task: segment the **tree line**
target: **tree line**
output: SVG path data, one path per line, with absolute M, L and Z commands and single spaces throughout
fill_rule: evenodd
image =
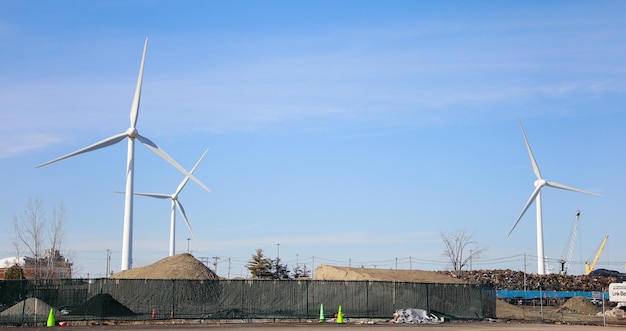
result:
M 251 258 L 246 267 L 250 272 L 253 279 L 287 280 L 291 279 L 310 278 L 310 270 L 306 268 L 306 265 L 297 265 L 290 270 L 286 264 L 282 264 L 279 257 L 275 259 L 268 258 L 263 254 L 263 250 L 259 248 Z

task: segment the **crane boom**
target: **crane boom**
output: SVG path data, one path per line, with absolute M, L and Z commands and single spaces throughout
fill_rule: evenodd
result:
M 565 266 L 565 263 L 571 263 L 575 249 L 576 245 L 575 246 L 579 225 L 579 220 L 580 212 L 581 211 L 577 210 L 570 237 L 569 245 L 568 248 L 567 253 L 565 258 L 560 260 L 561 266 L 561 270 L 560 272 L 562 275 L 567 274 Z
M 589 263 L 585 263 L 586 271 L 587 276 L 595 267 L 604 248 L 607 240 L 608 238 L 608 234 L 607 234 L 602 242 L 598 251 L 595 257 L 591 266 L 589 266 Z

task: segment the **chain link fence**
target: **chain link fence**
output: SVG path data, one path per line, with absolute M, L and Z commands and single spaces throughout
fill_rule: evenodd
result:
M 351 318 L 391 318 L 395 310 L 402 308 L 420 308 L 450 319 L 481 319 L 495 317 L 496 292 L 492 290 L 469 284 L 440 284 L 380 281 L 281 280 L 164 280 L 142 279 L 103 279 L 90 280 L 74 279 L 36 281 L 28 280 L 0 280 L 0 325 L 46 324 L 51 307 L 57 321 L 90 321 L 99 320 L 136 321 L 160 319 L 237 319 L 241 320 L 264 319 L 319 319 L 321 304 L 325 309 L 325 318 L 331 318 L 341 304 L 345 316 Z

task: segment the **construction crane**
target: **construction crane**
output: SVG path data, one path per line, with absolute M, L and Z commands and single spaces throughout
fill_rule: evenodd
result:
M 560 274 L 563 275 L 567 274 L 567 270 L 565 268 L 565 263 L 571 263 L 574 254 L 575 246 L 579 225 L 579 221 L 580 211 L 577 209 L 575 218 L 570 237 L 570 239 L 566 257 L 559 260 L 561 265 L 561 269 Z
M 598 251 L 595 257 L 591 266 L 586 261 L 585 266 L 586 272 L 585 274 L 587 275 L 592 271 L 594 270 L 596 265 L 603 250 L 605 246 L 606 242 L 608 238 L 608 234 L 607 234 L 602 242 Z

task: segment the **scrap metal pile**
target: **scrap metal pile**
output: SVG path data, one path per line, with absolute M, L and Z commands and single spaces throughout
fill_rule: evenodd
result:
M 485 270 L 463 271 L 439 271 L 442 273 L 454 278 L 460 279 L 473 284 L 479 284 L 493 288 L 511 290 L 519 290 L 523 289 L 536 290 L 540 288 L 544 290 L 565 291 L 601 291 L 603 288 L 607 290 L 610 283 L 619 282 L 626 280 L 626 276 L 618 272 L 607 272 L 602 269 L 596 270 L 588 275 L 568 275 L 552 274 L 542 275 L 526 273 L 507 269 L 508 270 Z

